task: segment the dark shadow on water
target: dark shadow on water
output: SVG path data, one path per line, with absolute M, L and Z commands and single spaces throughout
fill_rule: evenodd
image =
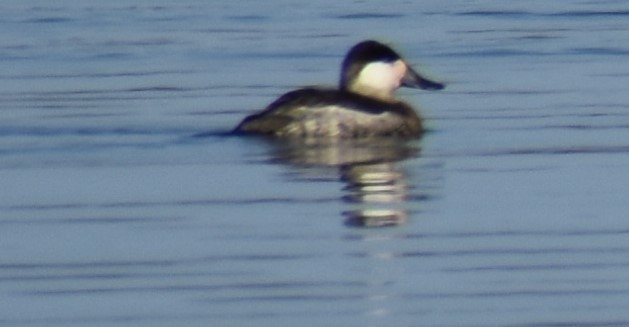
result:
M 344 183 L 342 200 L 346 207 L 342 214 L 346 226 L 354 227 L 383 227 L 404 224 L 408 218 L 407 200 L 409 199 L 409 190 L 413 188 L 408 182 L 407 173 L 398 163 L 409 158 L 418 157 L 420 153 L 419 145 L 415 142 L 391 138 L 375 139 L 333 141 L 311 140 L 267 140 L 270 147 L 270 156 L 274 162 L 286 165 L 302 173 L 310 179 L 317 179 L 317 172 L 323 176 L 332 176 Z

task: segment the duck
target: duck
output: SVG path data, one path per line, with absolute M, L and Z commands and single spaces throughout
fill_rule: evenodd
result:
M 375 137 L 420 137 L 424 131 L 422 120 L 412 106 L 396 98 L 394 94 L 398 88 L 405 87 L 429 90 L 442 90 L 445 85 L 422 76 L 415 70 L 396 52 L 390 47 L 378 41 L 367 40 L 354 45 L 347 53 L 342 62 L 339 88 L 321 87 L 307 87 L 291 91 L 281 96 L 261 111 L 244 118 L 232 131 L 237 134 L 248 135 L 262 135 L 276 138 L 295 139 L 351 139 Z

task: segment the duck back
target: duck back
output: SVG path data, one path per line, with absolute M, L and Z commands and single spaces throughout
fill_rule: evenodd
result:
M 329 138 L 352 138 L 385 136 L 418 137 L 423 131 L 421 120 L 410 106 L 400 101 L 386 101 L 342 90 L 317 88 L 304 88 L 287 93 L 280 97 L 261 112 L 247 117 L 235 128 L 235 132 L 241 134 L 261 134 L 278 137 Z

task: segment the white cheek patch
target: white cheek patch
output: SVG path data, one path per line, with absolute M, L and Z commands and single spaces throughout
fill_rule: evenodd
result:
M 405 64 L 399 60 L 393 63 L 379 62 L 368 63 L 361 71 L 357 79 L 357 83 L 375 89 L 386 91 L 394 90 L 400 86 L 400 82 L 405 72 Z M 400 65 L 403 65 L 403 71 L 401 71 Z

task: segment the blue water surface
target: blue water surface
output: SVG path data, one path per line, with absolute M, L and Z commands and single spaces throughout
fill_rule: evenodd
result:
M 0 284 L 0 325 L 5 326 L 370 326 L 629 326 L 629 115 L 629 5 L 622 1 L 390 1 L 386 3 L 365 1 L 148 1 L 128 2 L 26 0 L 0 3 Z M 422 139 L 405 143 L 388 140 L 318 146 L 227 136 L 227 132 L 245 116 L 265 106 L 287 90 L 306 85 L 336 85 L 342 57 L 350 46 L 366 38 L 390 43 L 420 71 L 448 85 L 441 93 L 402 89 L 399 96 L 418 107 L 430 131 Z

